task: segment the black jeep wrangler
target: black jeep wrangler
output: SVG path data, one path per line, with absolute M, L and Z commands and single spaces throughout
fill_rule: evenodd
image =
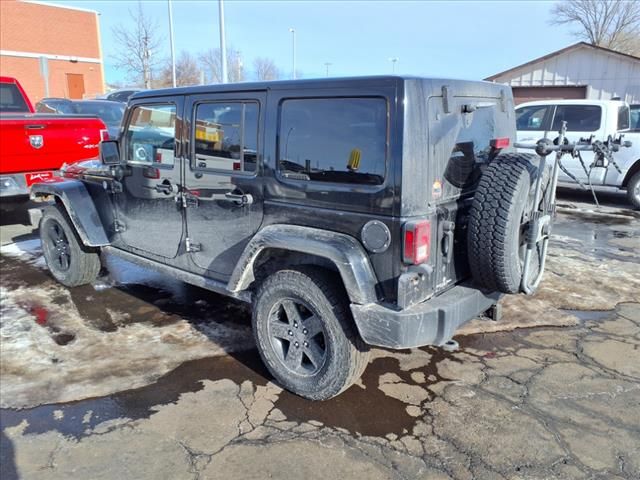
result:
M 101 143 L 101 159 L 64 166 L 61 179 L 32 186 L 32 197 L 56 200 L 44 209 L 40 230 L 45 259 L 54 278 L 69 287 L 92 282 L 100 272 L 102 251 L 194 284 L 253 304 L 253 329 L 258 350 L 271 373 L 282 386 L 309 399 L 327 399 L 345 390 L 361 375 L 367 363 L 369 345 L 399 349 L 427 345 L 444 345 L 462 323 L 480 315 L 490 316 L 501 294 L 520 292 L 524 277 L 539 278 L 544 262 L 537 246 L 531 268 L 523 268 L 531 221 L 535 214 L 533 188 L 540 171 L 538 156 L 514 153 L 515 119 L 511 89 L 491 83 L 390 76 L 205 86 L 148 91 L 135 94 L 129 101 L 118 140 Z

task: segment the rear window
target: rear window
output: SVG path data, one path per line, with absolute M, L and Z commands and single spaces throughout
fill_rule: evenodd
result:
M 590 132 L 598 130 L 601 124 L 602 111 L 600 106 L 588 105 L 557 105 L 551 130 L 554 131 L 559 131 L 563 121 L 567 121 L 567 131 Z
M 618 110 L 618 130 L 625 130 L 630 128 L 630 114 L 629 107 L 625 106 L 621 106 Z
M 279 130 L 278 167 L 281 175 L 285 178 L 307 181 L 378 185 L 384 182 L 386 163 L 387 125 L 387 104 L 384 98 L 315 98 L 286 100 L 281 103 Z
M 16 85 L 12 83 L 2 83 L 0 86 L 0 111 L 5 112 L 28 112 L 29 109 L 21 93 Z
M 550 107 L 546 105 L 538 105 L 536 106 L 531 106 L 518 108 L 516 111 L 516 124 L 517 130 L 527 131 L 528 130 L 543 130 L 544 128 L 543 122 Z

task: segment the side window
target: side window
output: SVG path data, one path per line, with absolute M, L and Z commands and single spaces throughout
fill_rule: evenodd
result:
M 242 172 L 255 172 L 257 167 L 258 123 L 258 114 L 259 108 L 256 102 L 219 102 L 198 104 L 196 108 L 194 136 L 194 151 L 192 168 L 196 170 L 207 169 Z
M 279 130 L 278 169 L 282 177 L 300 180 L 375 185 L 381 185 L 384 181 L 386 162 L 387 122 L 387 104 L 384 98 L 325 98 L 323 99 L 293 99 L 283 101 L 281 105 Z
M 630 116 L 630 128 L 633 130 L 640 130 L 640 105 L 634 105 L 631 107 Z
M 621 106 L 618 110 L 618 126 L 617 130 L 626 130 L 630 128 L 630 114 L 629 107 L 625 106 Z
M 600 129 L 602 113 L 600 106 L 590 105 L 558 105 L 555 114 L 551 131 L 559 131 L 563 121 L 567 121 L 567 131 L 590 132 Z
M 543 122 L 550 106 L 542 105 L 534 106 L 524 107 L 516 109 L 516 126 L 517 130 L 527 131 L 528 130 L 543 130 L 544 128 Z
M 142 105 L 134 107 L 126 132 L 126 159 L 127 163 L 174 166 L 175 161 L 175 138 L 176 106 L 172 104 L 160 104 L 158 105 Z

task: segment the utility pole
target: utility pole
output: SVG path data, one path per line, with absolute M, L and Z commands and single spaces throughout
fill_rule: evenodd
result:
M 326 68 L 326 77 L 329 77 L 329 67 L 333 64 L 329 62 L 328 62 L 324 63 L 324 64 Z
M 218 0 L 219 8 L 219 19 L 220 41 L 221 68 L 222 83 L 228 83 L 227 60 L 225 32 L 224 7 L 223 0 Z
M 172 69 L 172 82 L 174 89 L 177 85 L 176 78 L 176 68 L 175 57 L 174 38 L 173 21 L 172 10 L 172 0 L 168 0 L 168 10 L 169 18 L 170 38 L 171 57 Z
M 399 59 L 396 57 L 392 57 L 388 59 L 391 63 L 392 61 L 392 73 L 395 74 L 395 69 L 396 63 Z
M 149 42 L 149 38 L 147 33 L 143 38 L 143 77 L 144 81 L 145 89 L 150 89 L 151 87 L 150 57 Z
M 296 80 L 296 30 L 293 28 L 289 28 L 289 31 L 292 35 L 292 79 Z

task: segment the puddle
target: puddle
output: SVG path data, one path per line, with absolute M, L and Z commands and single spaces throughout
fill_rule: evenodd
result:
M 27 409 L 0 409 L 0 423 L 3 428 L 17 425 L 25 419 L 29 424 L 24 433 L 42 433 L 53 431 L 80 439 L 89 434 L 89 430 L 101 423 L 110 420 L 126 418 L 133 420 L 149 418 L 155 411 L 155 407 L 177 402 L 183 393 L 200 391 L 203 387 L 202 381 L 229 379 L 239 384 L 248 379 L 255 385 L 266 385 L 268 374 L 255 350 L 226 357 L 212 357 L 186 362 L 148 386 L 121 392 L 113 395 L 62 404 L 49 404 Z M 62 416 L 53 413 L 57 411 L 62 411 Z

